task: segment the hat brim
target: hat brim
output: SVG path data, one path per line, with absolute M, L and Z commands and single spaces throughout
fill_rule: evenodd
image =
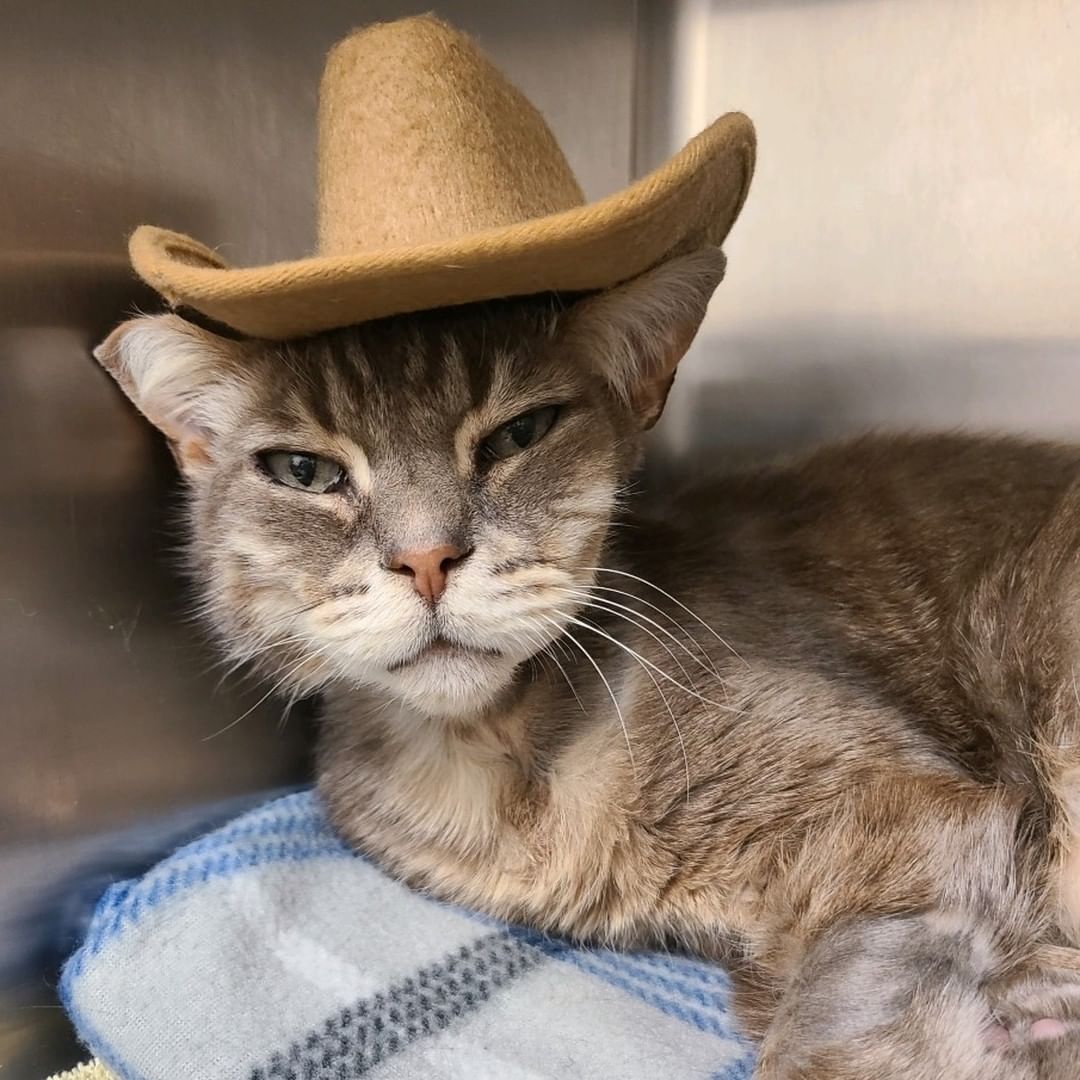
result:
M 248 336 L 285 340 L 387 316 L 496 298 L 552 291 L 585 291 L 610 287 L 635 276 L 675 254 L 723 243 L 746 198 L 754 167 L 756 134 L 748 117 L 733 112 L 721 117 L 657 170 L 603 200 L 548 216 L 436 243 L 363 252 L 344 256 L 318 256 L 250 268 L 232 268 L 204 245 L 184 235 L 152 226 L 140 226 L 131 237 L 129 250 L 136 272 L 173 306 L 188 308 Z

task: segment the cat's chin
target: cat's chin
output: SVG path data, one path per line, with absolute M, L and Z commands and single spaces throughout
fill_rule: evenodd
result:
M 476 714 L 491 706 L 512 682 L 517 662 L 495 652 L 442 648 L 427 650 L 407 663 L 395 666 L 379 679 L 380 687 L 409 706 L 432 717 L 451 719 Z

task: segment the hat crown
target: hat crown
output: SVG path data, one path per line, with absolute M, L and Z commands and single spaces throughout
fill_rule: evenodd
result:
M 583 204 L 582 191 L 543 117 L 465 36 L 431 16 L 422 16 L 366 27 L 343 40 L 329 54 L 320 91 L 319 128 L 319 250 L 321 255 L 340 255 L 443 241 L 564 211 Z

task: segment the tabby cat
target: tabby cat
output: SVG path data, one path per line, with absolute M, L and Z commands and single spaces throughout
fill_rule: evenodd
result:
M 666 945 L 721 959 L 737 975 L 739 1015 L 762 1044 L 758 1078 L 1074 1078 L 1080 1067 L 1080 721 L 1075 665 L 1080 647 L 1080 447 L 974 437 L 866 438 L 643 502 L 631 494 L 645 431 L 655 422 L 725 264 L 717 250 L 678 257 L 619 287 L 596 295 L 528 297 L 385 319 L 285 344 L 224 338 L 172 315 L 137 318 L 119 327 L 95 354 L 169 441 L 189 485 L 191 552 L 209 621 L 232 658 L 252 661 L 285 695 L 323 695 L 317 781 L 335 825 L 347 839 L 415 888 L 547 931 L 623 947 Z

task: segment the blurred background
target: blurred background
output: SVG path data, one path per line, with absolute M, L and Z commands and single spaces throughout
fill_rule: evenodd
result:
M 176 482 L 167 452 L 94 365 L 88 351 L 126 313 L 158 307 L 127 271 L 124 238 L 146 221 L 193 233 L 239 264 L 296 256 L 314 247 L 314 98 L 325 50 L 356 24 L 432 9 L 473 34 L 546 115 L 591 199 L 654 167 L 720 112 L 741 108 L 759 127 L 759 167 L 748 204 L 727 245 L 730 268 L 654 438 L 656 470 L 699 468 L 872 427 L 1006 429 L 1068 438 L 1080 429 L 1080 0 L 593 0 L 405 2 L 221 0 L 212 5 L 8 0 L 0 7 L 0 580 L 0 1067 L 4 1080 L 35 1080 L 80 1058 L 53 994 L 56 967 L 77 936 L 88 906 L 111 880 L 135 873 L 175 843 L 307 774 L 308 728 L 303 714 L 280 726 L 280 708 L 237 680 L 224 682 L 189 618 L 177 557 Z

